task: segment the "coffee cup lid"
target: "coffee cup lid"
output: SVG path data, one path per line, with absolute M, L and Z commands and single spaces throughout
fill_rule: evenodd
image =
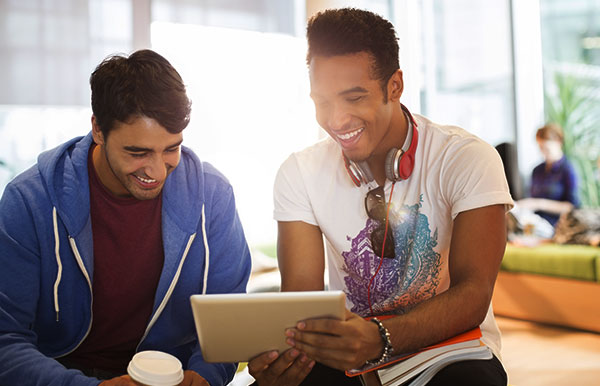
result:
M 143 384 L 151 386 L 171 386 L 178 385 L 183 379 L 183 372 L 181 362 L 175 357 L 167 353 L 149 350 L 140 352 L 134 355 L 128 366 L 128 374 L 136 381 Z

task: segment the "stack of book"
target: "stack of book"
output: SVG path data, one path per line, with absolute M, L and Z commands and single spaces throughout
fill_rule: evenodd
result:
M 476 328 L 434 345 L 425 348 L 416 352 L 397 355 L 390 358 L 387 362 L 377 365 L 368 365 L 359 369 L 355 369 L 345 372 L 349 376 L 356 376 L 372 372 L 383 386 L 398 385 L 412 379 L 411 386 L 425 385 L 438 371 L 447 365 L 458 361 L 480 359 L 492 359 L 492 351 L 480 341 L 481 333 L 479 326 Z

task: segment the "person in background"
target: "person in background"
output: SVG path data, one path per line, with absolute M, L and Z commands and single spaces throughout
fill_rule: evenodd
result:
M 536 141 L 545 161 L 533 168 L 530 190 L 530 197 L 517 201 L 517 207 L 531 210 L 546 220 L 553 226 L 555 226 L 561 214 L 566 213 L 580 206 L 577 187 L 578 180 L 574 167 L 564 154 L 562 149 L 564 140 L 562 128 L 555 124 L 549 123 L 537 130 L 536 135 Z
M 321 319 L 302 321 L 284 333 L 291 348 L 283 353 L 267 352 L 248 362 L 249 371 L 259 385 L 361 385 L 359 378 L 346 377 L 343 371 L 385 361 L 390 355 L 411 352 L 480 326 L 484 341 L 494 354 L 489 360 L 466 360 L 448 365 L 435 375 L 430 385 L 506 385 L 507 377 L 499 358 L 500 336 L 490 305 L 494 285 L 506 244 L 505 212 L 513 205 L 498 152 L 490 145 L 459 127 L 439 125 L 420 115 L 413 115 L 400 101 L 404 85 L 399 63 L 397 36 L 390 22 L 370 12 L 351 8 L 326 10 L 311 18 L 307 26 L 309 80 L 318 123 L 331 137 L 290 156 L 280 167 L 274 186 L 274 216 L 278 223 L 278 255 L 283 291 L 325 290 L 324 276 L 327 256 L 330 289 L 346 292 L 348 310 L 344 321 Z M 392 316 L 386 319 L 364 319 L 383 315 Z
M 78 137 L 40 155 L 36 164 L 8 184 L 0 202 L 0 385 L 138 385 L 126 374 L 128 361 L 137 351 L 156 350 L 175 355 L 184 364 L 184 386 L 225 385 L 232 379 L 236 369 L 236 364 L 209 364 L 204 361 L 198 343 L 189 299 L 191 294 L 245 292 L 250 270 L 250 254 L 236 209 L 232 188 L 224 176 L 182 144 L 184 131 L 190 120 L 191 103 L 180 75 L 163 56 L 150 50 L 139 50 L 128 56 L 110 56 L 100 63 L 90 77 L 92 110 L 91 131 L 85 137 Z
M 518 166 L 516 147 L 513 143 L 507 142 L 503 142 L 495 146 L 502 160 L 507 181 L 509 187 L 509 191 L 514 201 L 522 198 L 522 189 Z

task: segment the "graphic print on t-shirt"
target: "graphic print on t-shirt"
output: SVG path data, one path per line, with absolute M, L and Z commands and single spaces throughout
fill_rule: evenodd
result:
M 427 216 L 421 213 L 421 202 L 411 206 L 406 205 L 399 208 L 390 208 L 390 225 L 395 243 L 395 259 L 384 258 L 380 269 L 373 281 L 370 297 L 375 314 L 401 314 L 408 311 L 417 304 L 435 295 L 440 279 L 440 254 L 433 249 L 437 246 L 437 228 L 432 235 Z M 348 236 L 352 249 L 341 253 L 345 263 L 344 269 L 347 275 L 344 279 L 348 298 L 353 304 L 351 311 L 365 317 L 370 314 L 367 291 L 369 283 L 379 264 L 381 258 L 373 253 L 369 236 L 379 223 L 369 218 L 364 227 L 355 238 Z

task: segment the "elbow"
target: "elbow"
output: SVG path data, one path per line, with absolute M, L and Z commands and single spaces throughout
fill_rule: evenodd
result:
M 484 306 L 479 307 L 476 311 L 473 319 L 474 319 L 474 327 L 481 325 L 485 319 L 487 315 L 490 303 L 491 302 L 487 302 Z
M 470 303 L 472 304 L 470 315 L 470 320 L 473 328 L 479 326 L 485 319 L 488 313 L 492 297 L 493 291 L 493 285 L 490 289 L 486 284 L 486 286 L 478 285 L 474 285 L 469 289 L 472 289 L 465 294 L 467 299 L 471 299 Z
M 481 297 L 480 302 L 476 310 L 474 318 L 476 321 L 477 325 L 480 325 L 485 319 L 488 313 L 492 299 L 493 291 L 493 287 L 488 291 L 483 291 L 485 292 Z

